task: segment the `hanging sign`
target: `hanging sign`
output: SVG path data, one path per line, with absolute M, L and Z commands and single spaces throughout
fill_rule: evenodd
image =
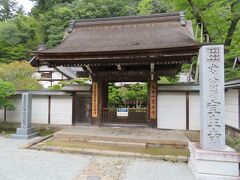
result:
M 156 94 L 157 90 L 157 83 L 155 82 L 150 82 L 150 119 L 155 119 L 157 118 L 157 114 L 156 114 L 157 112 L 157 108 L 156 110 L 157 106 L 156 104 L 157 102 L 157 92 Z
M 98 84 L 97 82 L 93 82 L 92 85 L 92 117 L 96 117 L 94 118 L 98 117 Z

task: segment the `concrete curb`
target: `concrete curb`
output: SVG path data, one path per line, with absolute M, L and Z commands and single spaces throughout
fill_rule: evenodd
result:
M 162 160 L 166 161 L 175 162 L 187 163 L 188 161 L 188 157 L 186 156 L 180 156 L 162 155 L 156 155 L 144 154 L 128 152 L 110 151 L 103 150 L 87 149 L 66 148 L 60 147 L 44 146 L 40 147 L 34 146 L 30 149 L 37 150 L 39 150 L 55 152 L 66 153 L 80 154 L 89 155 L 101 156 L 114 157 L 134 158 L 145 159 L 158 160 Z
M 52 135 L 49 135 L 42 137 L 30 143 L 26 144 L 20 147 L 23 149 L 28 149 L 35 145 L 44 141 L 54 136 Z

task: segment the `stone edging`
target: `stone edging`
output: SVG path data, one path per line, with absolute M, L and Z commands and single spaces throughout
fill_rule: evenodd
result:
M 31 147 L 31 149 L 38 150 L 49 151 L 54 152 L 69 153 L 78 154 L 91 155 L 100 156 L 115 157 L 134 158 L 146 159 L 159 160 L 163 160 L 167 161 L 176 162 L 187 163 L 188 161 L 188 157 L 186 156 L 181 156 L 163 155 L 156 155 L 144 154 L 128 152 L 109 151 L 104 150 L 86 149 L 65 148 L 61 147 L 58 147 L 46 146 L 47 145 L 40 147 L 35 146 Z
M 20 147 L 23 149 L 28 149 L 39 143 L 40 143 L 52 137 L 53 137 L 53 133 L 52 135 L 48 135 L 40 138 L 30 143 L 26 144 Z

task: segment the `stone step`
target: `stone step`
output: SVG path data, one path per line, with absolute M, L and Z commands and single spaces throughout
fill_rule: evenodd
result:
M 95 140 L 90 140 L 86 142 L 89 144 L 108 146 L 122 147 L 126 148 L 146 148 L 146 143 L 142 143 L 128 142 L 121 142 L 111 141 Z
M 77 141 L 86 142 L 91 140 L 104 141 L 121 142 L 140 143 L 144 143 L 150 146 L 159 145 L 171 145 L 179 147 L 186 147 L 188 146 L 188 142 L 176 140 L 166 139 L 159 139 L 141 138 L 136 138 L 125 136 L 126 137 L 121 136 L 101 135 L 81 134 L 77 134 L 59 133 L 55 133 L 54 136 L 55 138 L 59 138 L 71 141 Z

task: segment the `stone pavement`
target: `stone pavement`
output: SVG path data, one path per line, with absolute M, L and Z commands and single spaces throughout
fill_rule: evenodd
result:
M 3 180 L 159 180 L 190 180 L 194 179 L 186 164 L 166 162 L 162 161 L 133 159 L 127 158 L 121 158 L 93 156 L 66 154 L 53 152 L 35 151 L 36 150 L 20 149 L 19 147 L 33 140 L 15 140 L 13 139 L 0 137 L 0 179 Z

